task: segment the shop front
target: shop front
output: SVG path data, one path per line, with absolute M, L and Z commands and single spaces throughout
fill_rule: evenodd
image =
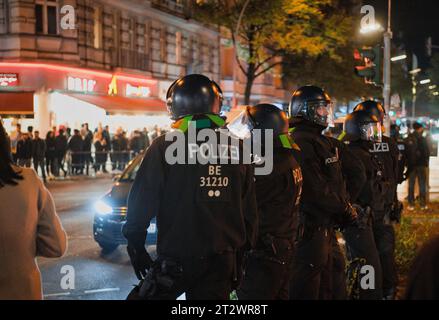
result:
M 110 127 L 110 132 L 114 132 L 120 127 L 129 133 L 135 129 L 151 128 L 156 125 L 166 127 L 170 125 L 165 102 L 159 98 L 159 81 L 151 78 L 119 72 L 111 72 L 40 63 L 12 63 L 0 62 L 0 116 L 3 120 L 8 131 L 19 121 L 24 131 L 28 125 L 44 134 L 54 126 L 65 126 L 73 129 L 80 128 L 82 123 L 88 123 L 91 130 L 99 125 Z

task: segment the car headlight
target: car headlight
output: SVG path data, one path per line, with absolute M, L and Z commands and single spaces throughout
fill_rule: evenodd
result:
M 108 204 L 101 200 L 100 200 L 96 202 L 94 206 L 95 209 L 98 214 L 105 215 L 111 214 L 113 211 L 112 207 L 108 205 Z

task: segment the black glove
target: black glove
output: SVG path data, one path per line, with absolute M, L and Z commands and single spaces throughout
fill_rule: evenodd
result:
M 348 203 L 342 215 L 341 220 L 341 226 L 344 227 L 351 225 L 353 225 L 357 220 L 358 216 L 357 209 L 349 203 Z
M 136 275 L 139 280 L 142 280 L 146 275 L 148 270 L 152 265 L 154 261 L 152 259 L 144 247 L 136 248 L 135 248 L 129 244 L 128 244 L 127 248 L 128 254 L 129 256 Z
M 372 216 L 372 212 L 370 207 L 368 206 L 364 208 L 359 205 L 355 204 L 353 206 L 356 210 L 358 215 L 357 217 L 356 224 L 358 228 L 362 229 L 366 229 L 369 225 L 370 220 Z

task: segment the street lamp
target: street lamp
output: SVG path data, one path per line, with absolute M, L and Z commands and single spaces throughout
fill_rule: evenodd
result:
M 408 56 L 404 54 L 402 55 L 396 56 L 391 58 L 392 63 L 393 62 L 406 59 L 407 57 Z
M 435 85 L 430 85 L 428 88 L 431 90 L 435 89 L 437 86 Z
M 417 68 L 410 71 L 408 72 L 411 74 L 412 82 L 412 118 L 416 117 L 415 116 L 416 97 L 416 86 L 417 84 L 416 79 L 416 75 L 422 70 L 419 68 Z
M 365 34 L 369 33 L 383 30 L 382 26 L 378 23 L 374 23 L 376 24 L 371 24 L 363 27 L 360 29 L 360 33 Z
M 421 80 L 420 83 L 421 84 L 427 84 L 431 82 L 431 80 L 429 79 L 423 79 L 425 80 Z

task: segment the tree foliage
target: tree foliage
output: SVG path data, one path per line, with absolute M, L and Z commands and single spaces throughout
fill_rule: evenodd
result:
M 246 48 L 247 54 L 236 58 L 238 66 L 247 78 L 245 97 L 245 104 L 249 103 L 252 85 L 256 78 L 278 65 L 283 63 L 281 57 L 296 55 L 301 56 L 305 55 L 313 57 L 324 55 L 333 60 L 338 61 L 342 59 L 337 48 L 347 44 L 351 19 L 345 8 L 339 5 L 341 0 L 233 0 L 229 1 L 219 0 L 198 1 L 194 8 L 195 17 L 207 23 L 214 24 L 225 28 L 230 32 L 235 48 L 238 42 Z

